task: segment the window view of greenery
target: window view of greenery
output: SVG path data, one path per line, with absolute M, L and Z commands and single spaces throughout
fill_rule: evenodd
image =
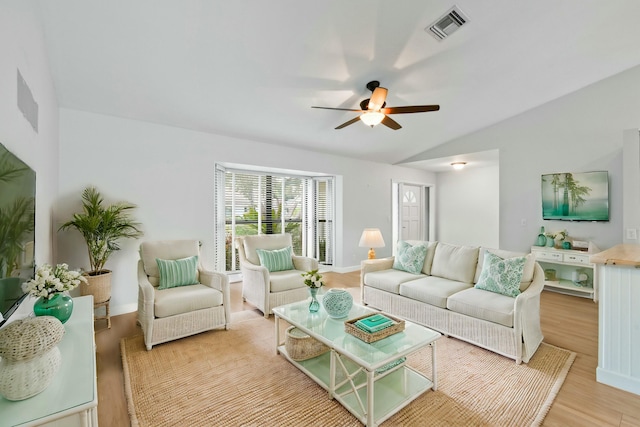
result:
M 286 178 L 278 176 L 241 174 L 227 171 L 225 182 L 225 221 L 226 243 L 226 264 L 227 272 L 238 268 L 237 253 L 232 246 L 232 238 L 246 235 L 269 234 L 278 234 L 284 232 L 292 234 L 294 254 L 302 254 L 302 229 L 303 183 L 301 178 Z
M 328 190 L 330 179 L 319 183 L 310 178 L 290 176 L 279 176 L 255 173 L 242 173 L 228 170 L 225 174 L 225 266 L 227 271 L 237 270 L 239 266 L 238 256 L 233 243 L 236 237 L 248 235 L 289 233 L 292 237 L 294 254 L 317 257 L 322 263 L 332 259 L 327 256 L 327 238 L 332 231 L 332 209 Z

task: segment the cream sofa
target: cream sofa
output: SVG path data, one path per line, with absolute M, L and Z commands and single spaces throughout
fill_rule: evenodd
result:
M 510 258 L 526 254 L 493 249 L 465 246 L 458 246 L 440 242 L 428 242 L 408 241 L 411 245 L 424 244 L 428 248 L 421 274 L 413 274 L 393 268 L 394 257 L 362 261 L 361 267 L 361 297 L 364 304 L 434 329 L 448 336 L 455 337 L 513 359 L 519 364 L 523 361 L 527 363 L 537 349 L 543 338 L 540 326 L 540 294 L 544 285 L 544 272 L 531 254 L 527 254 L 520 289 L 520 294 L 514 297 L 475 288 L 474 284 L 478 282 L 484 261 L 484 254 L 488 251 L 502 258 Z

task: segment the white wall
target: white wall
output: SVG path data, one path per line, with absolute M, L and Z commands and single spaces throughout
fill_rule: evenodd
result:
M 437 240 L 453 244 L 490 247 L 496 249 L 499 245 L 499 231 L 500 221 L 499 200 L 499 169 L 497 165 L 488 167 L 473 168 L 437 173 L 436 212 L 436 220 Z
M 623 136 L 623 171 L 624 175 L 623 186 L 623 243 L 630 244 L 638 244 L 640 236 L 640 191 L 638 191 L 640 186 L 640 134 L 637 128 L 629 130 L 625 130 Z
M 55 262 L 54 243 L 55 237 L 52 232 L 51 211 L 58 189 L 58 109 L 57 100 L 45 49 L 42 30 L 38 17 L 37 9 L 30 0 L 3 1 L 0 17 L 0 118 L 0 143 L 36 171 L 36 201 L 35 258 L 37 265 Z M 17 72 L 18 68 L 27 83 L 38 106 L 39 129 L 37 134 L 17 108 Z
M 78 111 L 62 108 L 60 112 L 60 196 L 55 207 L 55 221 L 59 224 L 69 219 L 72 213 L 80 210 L 80 194 L 86 185 L 95 185 L 109 202 L 123 200 L 139 205 L 134 215 L 143 225 L 144 239 L 196 238 L 203 241 L 203 258 L 212 266 L 214 238 L 213 214 L 214 210 L 213 183 L 215 162 L 223 162 L 338 175 L 343 184 L 338 202 L 338 217 L 342 226 L 337 235 L 337 251 L 335 265 L 339 271 L 358 267 L 361 260 L 366 258 L 368 249 L 357 247 L 361 232 L 365 227 L 380 227 L 387 242 L 391 240 L 391 191 L 392 179 L 428 184 L 436 182 L 433 174 L 419 170 L 352 159 L 153 124 Z M 134 310 L 137 299 L 136 269 L 138 241 L 124 241 L 120 252 L 114 254 L 106 266 L 114 271 L 112 301 L 114 312 Z M 58 233 L 60 257 L 74 266 L 88 268 L 86 250 L 78 232 L 71 230 Z M 379 257 L 391 255 L 391 244 L 376 251 Z
M 414 161 L 496 149 L 500 149 L 500 248 L 527 251 L 535 241 L 540 226 L 544 225 L 548 231 L 567 229 L 570 235 L 581 240 L 591 240 L 603 250 L 621 242 L 623 237 L 622 168 L 623 131 L 640 127 L 640 67 L 636 67 L 530 111 L 423 153 L 410 160 Z M 608 170 L 610 182 L 610 221 L 600 223 L 582 222 L 542 221 L 541 210 L 540 177 L 544 173 L 593 171 Z M 627 183 L 638 190 L 639 182 Z M 466 223 L 459 223 L 459 227 L 466 228 Z

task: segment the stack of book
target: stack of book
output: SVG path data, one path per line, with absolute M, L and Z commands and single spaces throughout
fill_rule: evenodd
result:
M 355 326 L 361 330 L 370 333 L 374 333 L 380 331 L 389 327 L 395 324 L 395 322 L 382 314 L 376 314 L 363 318 L 355 322 Z

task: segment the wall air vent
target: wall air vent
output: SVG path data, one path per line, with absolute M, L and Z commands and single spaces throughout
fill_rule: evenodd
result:
M 464 15 L 458 7 L 456 5 L 445 14 L 445 15 L 436 20 L 436 22 L 424 29 L 439 41 L 445 39 L 462 26 L 468 22 L 468 18 Z

